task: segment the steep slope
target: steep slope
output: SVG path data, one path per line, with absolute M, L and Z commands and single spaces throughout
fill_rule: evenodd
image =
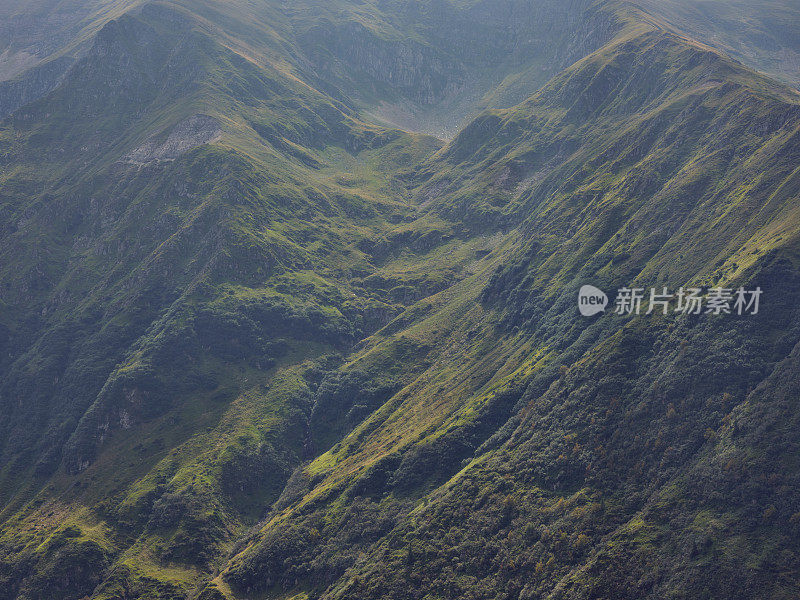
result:
M 689 0 L 671 0 L 667 1 L 641 0 L 636 2 L 651 14 L 692 38 L 702 41 L 721 50 L 752 68 L 758 69 L 792 85 L 796 88 L 800 85 L 800 39 L 794 26 L 800 16 L 800 7 L 794 2 L 783 0 L 768 0 L 760 2 L 747 2 L 736 0 L 705 0 L 701 2 L 693 2 Z
M 800 317 L 790 298 L 798 283 L 797 155 L 800 150 L 799 97 L 717 54 L 667 32 L 636 26 L 621 38 L 565 71 L 529 101 L 507 111 L 492 111 L 474 121 L 420 171 L 427 214 L 462 224 L 466 238 L 517 229 L 472 267 L 475 275 L 413 308 L 375 336 L 344 370 L 383 376 L 385 359 L 411 344 L 428 346 L 418 370 L 401 379 L 402 388 L 340 443 L 294 475 L 281 500 L 203 597 L 287 597 L 300 592 L 319 598 L 489 598 L 794 597 L 800 584 L 795 575 L 797 506 L 790 490 L 796 485 L 797 411 L 790 401 Z M 629 286 L 762 288 L 766 301 L 758 316 L 603 316 L 585 321 L 576 310 L 577 289 L 585 282 L 610 290 Z M 338 397 L 323 389 L 318 406 Z M 354 390 L 353 403 L 370 396 Z
M 309 398 L 303 361 L 343 351 L 396 314 L 403 300 L 382 301 L 349 289 L 352 272 L 371 273 L 354 244 L 375 237 L 409 212 L 398 175 L 403 167 L 439 147 L 435 140 L 363 124 L 351 111 L 270 64 L 255 64 L 209 35 L 206 22 L 182 11 L 154 5 L 105 25 L 90 50 L 53 92 L 16 112 L 3 123 L 2 269 L 3 329 L 1 447 L 3 594 L 7 597 L 84 597 L 106 576 L 110 564 L 123 573 L 127 587 L 146 597 L 158 593 L 184 596 L 230 540 L 270 504 L 305 451 Z M 157 499 L 159 509 L 166 516 L 149 518 Z
M 64 56 L 73 59 L 90 37 L 108 21 L 123 14 L 136 4 L 136 0 L 119 0 L 112 2 L 101 0 L 78 1 L 74 0 L 61 1 L 53 0 L 16 0 L 0 2 L 0 78 L 0 82 L 11 79 L 41 62 Z
M 558 2 L 549 0 L 534 3 L 518 0 L 463 2 L 423 2 L 402 0 L 397 2 L 377 2 L 332 4 L 325 2 L 303 3 L 287 11 L 299 47 L 315 70 L 325 81 L 352 98 L 370 115 L 412 129 L 450 136 L 466 117 L 487 106 L 510 106 L 530 95 L 558 71 L 611 39 L 621 26 L 612 12 L 598 9 L 589 1 Z
M 206 23 L 208 32 L 248 57 L 272 61 L 341 101 L 350 101 L 374 119 L 440 135 L 451 135 L 464 118 L 487 106 L 510 106 L 531 94 L 556 72 L 610 39 L 618 28 L 608 12 L 594 10 L 589 0 L 565 3 L 548 0 L 534 5 L 522 0 L 485 0 L 470 3 L 433 1 L 365 2 L 342 1 L 334 4 L 314 0 L 292 3 L 270 1 L 258 3 L 179 0 L 160 2 L 121 0 L 89 2 L 26 2 L 0 6 L 0 16 L 6 26 L 0 28 L 0 117 L 54 89 L 67 67 L 85 53 L 95 33 L 111 20 L 159 4 L 190 13 Z
M 100 31 L 72 57 L 73 67 L 37 88 L 18 88 L 0 130 L 0 507 L 0 598 L 450 597 L 498 598 L 569 597 L 795 597 L 796 580 L 796 412 L 792 402 L 800 331 L 790 292 L 797 289 L 798 97 L 791 91 L 659 26 L 660 22 L 623 3 L 542 3 L 539 12 L 524 12 L 525 3 L 460 2 L 264 3 L 152 2 L 113 19 L 79 16 Z M 576 291 L 586 282 L 601 286 L 762 286 L 765 306 L 758 317 L 578 317 Z M 368 116 L 392 121 L 387 101 L 397 101 L 416 129 L 446 113 L 456 121 L 479 106 L 509 106 L 553 76 L 542 64 L 569 66 L 536 95 L 515 107 L 482 113 L 449 143 L 369 123 Z M 470 39 L 494 40 L 486 56 Z M 480 95 L 451 103 L 467 87 Z

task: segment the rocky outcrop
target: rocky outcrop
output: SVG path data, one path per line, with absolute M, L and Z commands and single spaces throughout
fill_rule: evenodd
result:
M 152 137 L 125 156 L 123 162 L 138 164 L 144 164 L 157 161 L 173 160 L 192 149 L 219 139 L 222 130 L 218 121 L 212 117 L 201 114 L 195 114 L 177 124 L 163 141 L 159 140 L 160 135 Z

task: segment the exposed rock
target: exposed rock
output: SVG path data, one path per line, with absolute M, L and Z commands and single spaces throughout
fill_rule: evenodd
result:
M 33 54 L 22 50 L 14 52 L 8 48 L 0 54 L 0 81 L 10 79 L 22 72 L 38 63 L 40 59 Z
M 159 141 L 163 134 L 151 137 L 143 144 L 125 156 L 123 161 L 140 165 L 155 161 L 173 160 L 192 149 L 216 141 L 221 135 L 221 127 L 218 121 L 212 117 L 200 114 L 195 114 L 176 125 L 165 140 Z

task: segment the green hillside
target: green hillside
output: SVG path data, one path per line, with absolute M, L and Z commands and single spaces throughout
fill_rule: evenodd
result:
M 7 61 L 37 35 L 49 40 L 29 66 L 0 84 L 0 437 L 0 599 L 286 599 L 793 598 L 799 594 L 798 395 L 800 316 L 792 295 L 800 286 L 800 94 L 714 49 L 741 59 L 752 40 L 712 10 L 701 19 L 677 2 L 650 11 L 621 2 L 335 2 L 185 2 L 30 4 L 0 8 L 29 24 L 25 34 L 0 31 Z M 615 296 L 620 287 L 762 289 L 758 315 L 579 315 L 575 297 L 586 283 Z M 747 64 L 780 75 L 764 52 Z M 763 17 L 791 23 L 793 16 L 778 7 Z M 57 27 L 39 15 L 68 13 Z M 792 48 L 792 38 L 776 34 L 778 47 Z

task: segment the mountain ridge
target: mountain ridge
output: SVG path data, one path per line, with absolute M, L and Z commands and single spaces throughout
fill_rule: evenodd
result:
M 246 598 L 467 597 L 484 598 L 681 596 L 790 597 L 799 585 L 787 567 L 796 555 L 793 453 L 797 415 L 789 402 L 800 334 L 790 297 L 798 282 L 796 193 L 800 111 L 795 92 L 629 12 L 623 32 L 556 76 L 521 105 L 483 112 L 449 142 L 368 122 L 356 94 L 329 94 L 330 74 L 306 81 L 298 76 L 307 66 L 242 56 L 249 43 L 208 28 L 222 18 L 210 2 L 202 15 L 160 2 L 109 23 L 54 91 L 5 118 L 2 128 L 3 271 L 3 369 L 1 598 Z M 574 295 L 587 280 L 609 291 L 620 286 L 761 286 L 765 312 L 753 318 L 579 318 Z M 739 549 L 746 540 L 763 543 L 778 558 Z M 720 505 L 715 484 L 740 500 Z M 770 468 L 766 456 L 779 451 L 786 461 Z M 728 581 L 741 571 L 749 578 L 736 590 Z M 261 46 L 282 47 L 277 32 Z M 763 427 L 778 427 L 780 434 L 756 435 Z M 616 15 L 625 4 L 602 5 Z
M 377 490 L 387 490 L 383 493 L 389 494 L 389 500 L 384 495 L 382 502 L 380 494 L 373 500 L 376 512 L 381 507 L 386 506 L 385 510 L 387 514 L 385 518 L 393 522 L 400 531 L 396 533 L 390 529 L 389 533 L 384 534 L 385 538 L 380 537 L 376 540 L 371 539 L 367 536 L 367 547 L 372 554 L 370 560 L 357 562 L 347 570 L 332 582 L 326 581 L 321 590 L 313 593 L 320 593 L 322 597 L 384 597 L 388 594 L 394 596 L 404 593 L 411 597 L 416 597 L 415 593 L 419 594 L 419 597 L 423 597 L 425 593 L 433 593 L 437 590 L 447 590 L 447 585 L 454 585 L 459 592 L 439 592 L 459 596 L 463 593 L 467 593 L 467 588 L 472 593 L 478 593 L 482 597 L 476 590 L 482 589 L 474 579 L 469 588 L 459 587 L 457 583 L 445 583 L 441 580 L 447 575 L 440 575 L 436 581 L 436 573 L 446 573 L 446 571 L 439 571 L 435 568 L 430 571 L 424 567 L 417 577 L 411 580 L 421 587 L 412 587 L 410 591 L 407 586 L 409 574 L 407 568 L 396 562 L 400 559 L 395 558 L 398 554 L 405 555 L 405 551 L 401 552 L 401 548 L 396 545 L 398 538 L 402 538 L 405 532 L 414 524 L 424 532 L 426 528 L 421 523 L 426 521 L 419 521 L 414 515 L 422 510 L 418 503 L 414 509 L 414 503 L 410 506 L 401 500 L 402 493 L 398 499 L 392 500 L 392 496 L 400 494 L 396 483 L 391 483 L 392 479 L 396 479 L 401 472 L 405 473 L 410 468 L 404 464 L 408 456 L 403 456 L 402 449 L 400 457 L 394 459 L 392 447 L 378 450 L 384 456 L 376 461 L 375 456 L 376 449 L 370 442 L 370 438 L 375 437 L 379 439 L 391 439 L 391 428 L 387 433 L 375 435 L 370 433 L 371 427 L 365 424 L 345 439 L 342 445 L 342 449 L 337 452 L 335 447 L 331 458 L 323 457 L 316 460 L 307 469 L 312 479 L 318 475 L 320 469 L 331 470 L 332 476 L 337 477 L 336 473 L 340 472 L 347 475 L 339 479 L 331 479 L 330 484 L 325 480 L 316 486 L 312 485 L 307 492 L 308 496 L 298 498 L 297 507 L 291 510 L 296 511 L 296 517 L 290 513 L 280 512 L 271 519 L 266 521 L 261 532 L 256 534 L 254 544 L 245 548 L 240 557 L 235 557 L 229 568 L 231 572 L 227 576 L 223 573 L 223 580 L 220 584 L 220 589 L 228 591 L 233 588 L 232 597 L 238 597 L 239 593 L 246 595 L 259 589 L 257 581 L 274 581 L 274 577 L 280 577 L 279 573 L 284 572 L 290 581 L 293 576 L 291 568 L 287 573 L 285 565 L 281 560 L 291 561 L 292 567 L 296 572 L 303 573 L 313 582 L 322 575 L 317 573 L 317 569 L 321 569 L 321 573 L 334 569 L 335 559 L 331 555 L 332 564 L 328 565 L 324 562 L 318 567 L 313 566 L 320 561 L 320 543 L 325 544 L 324 538 L 322 541 L 314 539 L 313 542 L 308 541 L 304 542 L 313 544 L 315 559 L 308 556 L 308 562 L 303 562 L 307 555 L 303 554 L 303 539 L 309 530 L 307 528 L 311 527 L 311 533 L 317 529 L 323 532 L 323 524 L 332 518 L 332 515 L 341 515 L 344 510 L 344 515 L 333 518 L 343 520 L 342 524 L 337 526 L 332 524 L 324 525 L 324 530 L 331 530 L 329 541 L 337 556 L 342 553 L 342 542 L 337 539 L 344 531 L 353 537 L 352 528 L 358 529 L 358 525 L 348 524 L 350 520 L 357 522 L 366 517 L 358 514 L 357 502 L 366 500 L 363 489 L 371 490 L 371 486 L 377 486 Z M 541 304 L 545 304 L 551 308 L 545 312 L 537 314 L 523 313 L 522 319 L 529 319 L 533 322 L 541 321 L 533 331 L 539 337 L 549 335 L 554 337 L 570 339 L 574 338 L 581 330 L 575 327 L 580 327 L 580 323 L 576 322 L 574 314 L 567 307 L 571 305 L 574 297 L 572 293 L 577 293 L 577 288 L 574 283 L 575 280 L 565 282 L 567 286 L 565 290 L 556 291 L 551 288 L 540 291 L 536 289 L 536 280 L 527 278 L 522 280 L 522 284 L 526 290 L 530 290 L 533 285 L 533 291 L 527 291 L 527 296 L 521 296 L 521 302 L 532 297 Z M 538 377 L 534 377 L 528 392 L 516 391 L 511 394 L 516 397 L 528 397 L 534 400 L 539 393 L 547 395 L 548 387 L 553 388 L 559 381 L 558 374 L 549 374 L 557 370 L 557 365 L 550 365 L 548 369 L 539 368 L 545 371 Z M 413 423 L 413 413 L 419 411 L 409 408 L 405 414 L 401 407 L 410 402 L 409 394 L 404 394 L 404 398 L 399 398 L 400 405 L 391 401 L 384 407 L 389 410 L 393 410 L 403 416 L 393 415 L 386 417 L 379 417 L 377 413 L 371 420 L 387 418 L 387 422 L 397 422 L 402 420 L 406 429 Z M 509 282 L 504 276 L 505 272 L 511 274 L 515 270 L 508 265 L 504 270 L 498 269 L 497 273 L 487 288 L 487 300 L 493 300 L 497 292 L 493 293 L 488 290 L 496 289 L 508 294 Z M 797 129 L 797 123 L 796 104 L 786 104 L 785 107 L 795 107 L 794 116 L 794 126 L 791 119 L 788 124 L 783 124 L 779 118 L 777 121 L 778 131 L 786 127 L 783 136 L 779 135 L 779 140 L 782 136 L 792 148 L 795 144 L 790 141 L 796 139 Z M 700 96 L 711 97 L 715 102 L 731 93 L 731 87 L 722 81 L 715 87 L 721 91 L 717 94 L 713 87 L 707 89 L 703 86 L 695 88 L 703 92 Z M 589 348 L 589 353 L 597 351 L 591 349 L 592 342 L 578 343 L 576 348 L 568 348 L 566 353 L 562 356 L 563 364 L 569 364 L 570 358 L 577 359 Z M 537 253 L 532 256 L 543 255 L 545 261 L 551 260 L 560 266 L 564 264 L 564 257 L 554 257 L 548 251 L 547 247 L 538 246 L 534 245 L 531 251 Z M 488 448 L 497 448 L 498 444 L 502 445 L 502 440 L 507 439 L 510 434 L 524 438 L 525 434 L 519 432 L 520 425 L 517 425 L 517 432 L 513 425 L 510 430 L 506 428 L 505 436 L 491 442 Z M 361 459 L 363 461 L 359 468 L 363 474 L 353 482 L 355 476 L 352 465 L 353 456 L 357 461 L 359 452 L 364 453 Z M 495 131 L 489 131 L 485 136 L 491 141 L 498 139 L 503 140 L 502 127 L 498 125 Z M 791 160 L 788 160 L 782 177 L 788 177 L 788 181 L 792 181 L 796 171 L 791 164 Z M 637 586 L 629 584 L 629 587 L 617 588 L 614 597 L 641 597 L 636 595 L 625 595 L 624 590 L 635 590 Z M 424 414 L 437 419 L 439 414 L 448 414 L 448 410 L 440 408 L 434 411 L 429 406 Z M 584 260 L 580 253 L 576 253 L 575 249 L 567 247 L 564 253 L 575 257 L 574 261 L 579 263 Z M 515 328 L 526 327 L 520 321 L 520 315 L 513 314 L 512 318 L 506 317 Z M 612 335 L 611 331 L 604 327 L 593 333 L 592 339 L 602 339 L 601 335 Z M 584 268 L 600 269 L 605 263 L 589 260 Z M 496 597 L 491 594 L 504 589 L 496 584 L 483 592 L 490 597 Z M 641 62 L 649 68 L 657 69 L 647 55 L 645 52 Z M 736 284 L 743 283 L 742 275 L 729 273 L 724 276 L 731 277 Z M 536 258 L 527 258 L 523 264 L 528 264 L 528 270 L 535 270 Z M 485 457 L 478 453 L 469 465 L 481 465 Z M 684 123 L 673 124 L 674 129 L 678 131 L 688 130 L 694 132 L 694 128 L 687 128 Z M 450 473 L 459 471 L 458 460 L 443 463 L 450 464 Z M 491 341 L 488 345 L 495 347 L 502 345 L 502 338 L 490 337 Z M 437 450 L 447 458 L 450 446 L 446 443 Z M 716 278 L 707 282 L 712 283 L 716 284 L 721 273 L 708 270 L 707 274 L 712 275 Z M 445 213 L 452 218 L 456 215 L 461 219 L 465 218 L 463 213 L 456 210 Z M 478 153 L 482 151 L 480 143 L 476 143 L 472 136 L 468 145 L 471 148 L 479 148 Z M 791 235 L 791 239 L 786 245 L 796 247 L 797 235 L 795 227 L 795 233 Z M 534 231 L 541 231 L 541 227 L 547 227 L 544 223 L 534 223 L 530 224 Z M 480 161 L 476 161 L 476 172 L 486 173 L 486 167 L 482 166 Z M 791 336 L 797 333 L 789 335 L 783 346 L 787 351 L 791 350 Z M 764 177 L 780 188 L 780 184 L 774 182 L 781 182 L 781 177 Z M 674 287 L 694 283 L 692 280 L 672 282 Z M 449 152 L 446 148 L 441 153 L 440 161 L 446 163 Z M 435 551 L 429 549 L 427 553 L 436 557 L 446 552 L 445 550 Z M 634 71 L 631 75 L 631 80 L 636 81 L 638 76 L 640 81 L 648 81 Z M 464 203 L 471 208 L 476 207 L 475 196 Z M 424 472 L 426 468 L 431 468 L 431 464 L 421 463 L 416 467 Z M 458 148 L 463 142 L 457 137 L 450 145 Z M 293 540 L 293 545 L 285 548 L 284 541 L 287 537 Z M 747 92 L 739 105 L 746 107 L 748 103 Z M 789 157 L 792 153 L 783 149 L 778 155 Z M 485 175 L 493 183 L 497 183 L 492 172 Z M 434 473 L 445 467 L 440 463 L 435 463 Z M 548 132 L 547 140 L 551 141 L 556 133 L 552 130 Z M 614 218 L 615 221 L 619 222 L 619 216 L 612 211 L 609 219 Z M 368 575 L 361 573 L 361 569 L 371 568 L 371 574 Z M 428 394 L 417 390 L 416 394 L 423 398 L 427 398 Z M 395 542 L 395 545 L 390 546 L 391 551 L 384 549 L 384 544 Z M 477 220 L 485 223 L 485 213 L 481 213 Z M 435 167 L 430 170 L 441 174 L 443 170 L 440 165 L 439 169 Z M 342 456 L 344 461 L 341 467 L 337 464 L 339 460 L 336 456 Z M 576 279 L 585 281 L 588 275 L 578 275 Z M 420 541 L 425 540 L 430 544 L 430 539 L 423 533 Z M 381 587 L 382 581 L 386 585 L 396 584 L 394 588 Z M 758 127 L 757 121 L 745 119 L 745 121 Z M 470 371 L 469 367 L 462 367 L 455 372 Z M 564 597 L 582 597 L 578 591 L 571 595 Z M 568 98 L 574 98 L 577 94 L 569 93 L 563 95 Z M 719 118 L 720 122 L 726 122 L 730 120 L 727 116 Z M 533 353 L 533 357 L 541 357 L 542 350 Z M 536 456 L 537 452 L 528 452 L 522 456 Z M 609 573 L 605 573 L 606 579 L 613 580 L 614 576 Z M 677 148 L 684 149 L 687 144 L 674 144 Z M 787 225 L 795 220 L 790 217 L 785 217 Z M 552 274 L 544 274 L 547 280 L 552 282 Z M 497 162 L 496 157 L 488 154 L 493 164 Z M 680 114 L 687 115 L 692 114 L 693 111 L 685 110 Z M 602 156 L 602 153 L 592 152 L 591 157 Z M 289 589 L 293 589 L 291 583 L 281 583 Z M 500 597 L 507 597 L 502 594 L 513 592 L 506 590 L 500 592 Z M 552 200 L 546 202 L 542 201 L 545 206 L 551 207 Z M 516 126 L 515 131 L 525 131 L 524 127 Z M 477 448 L 484 440 L 478 440 L 473 447 Z M 725 133 L 718 133 L 721 139 L 726 139 Z M 715 327 L 708 323 L 707 327 L 713 332 Z M 548 325 L 550 329 L 549 334 L 542 329 Z M 352 505 L 352 509 L 346 510 L 340 507 Z M 568 272 L 570 277 L 576 277 L 573 270 Z M 462 478 L 466 477 L 462 471 L 456 477 Z M 501 505 L 502 501 L 498 499 L 494 504 L 496 506 Z M 235 587 L 229 588 L 227 583 L 236 583 Z M 787 266 L 790 273 L 797 267 Z M 366 493 L 367 498 L 376 492 L 370 491 Z M 464 348 L 454 343 L 463 354 Z M 427 521 L 435 521 L 435 516 L 430 516 Z M 507 303 L 507 297 L 502 296 L 498 297 Z M 484 573 L 481 577 L 485 579 L 491 575 Z M 450 510 L 459 511 L 459 507 L 451 507 Z M 325 590 L 325 584 L 331 583 L 331 587 Z M 380 565 L 388 565 L 386 570 L 381 569 Z M 611 259 L 612 255 L 608 253 L 605 260 Z M 755 593 L 755 589 L 749 589 L 747 593 Z M 465 427 L 461 426 L 463 430 L 469 431 L 469 426 Z M 570 110 L 569 108 L 562 113 L 568 115 Z M 618 350 L 613 346 L 615 352 L 622 352 L 622 348 Z M 646 344 L 641 344 L 637 347 L 646 348 Z M 416 442 L 421 447 L 425 447 L 424 443 Z M 570 475 L 575 478 L 580 471 Z M 483 193 L 483 198 L 488 197 L 489 193 Z M 480 473 L 480 466 L 473 467 Z M 446 194 L 441 194 L 446 198 L 453 197 Z M 786 294 L 791 287 L 790 284 L 785 290 Z M 536 298 L 537 294 L 542 294 L 543 298 Z M 316 492 L 314 487 L 319 487 L 321 491 Z M 603 254 L 598 252 L 598 258 L 602 258 Z M 642 323 L 641 328 L 650 328 Z M 570 118 L 565 118 L 566 122 L 571 123 Z M 794 322 L 794 318 L 789 318 L 788 322 Z M 414 451 L 408 451 L 409 455 L 414 455 Z M 604 280 L 609 274 L 601 275 Z M 463 135 L 469 136 L 469 132 L 465 131 Z M 632 260 L 623 257 L 621 261 Z M 771 293 L 781 294 L 773 289 Z M 507 530 L 501 527 L 501 534 Z M 436 439 L 437 434 L 432 434 L 432 438 Z M 448 434 L 442 434 L 442 438 L 446 438 Z M 702 448 L 702 443 L 694 448 Z M 488 449 L 487 454 L 491 455 L 492 451 Z M 449 545 L 441 545 L 440 548 L 445 548 Z M 700 69 L 702 72 L 702 61 L 700 61 Z M 498 464 L 497 469 L 504 472 Z M 741 139 L 736 136 L 729 139 Z M 653 285 L 661 281 L 652 281 Z M 705 343 L 696 345 L 705 347 Z M 663 597 L 662 593 L 658 593 L 658 597 Z M 682 174 L 680 179 L 687 179 Z M 434 425 L 434 432 L 439 426 Z M 712 269 L 718 265 L 711 264 Z M 564 330 L 565 325 L 571 329 Z M 604 106 L 601 100 L 598 105 Z M 702 430 L 699 437 L 702 441 Z M 310 509 L 304 507 L 307 506 L 314 506 Z M 450 554 L 459 551 L 451 550 Z M 747 356 L 755 356 L 748 352 Z M 489 407 L 490 414 L 494 411 Z M 769 100 L 769 97 L 764 97 L 764 100 Z M 486 128 L 480 130 L 486 133 Z M 535 217 L 529 217 L 532 222 Z M 694 446 L 698 441 L 692 441 Z M 406 524 L 406 518 L 411 523 Z M 353 581 L 359 581 L 357 586 Z M 297 521 L 293 526 L 292 520 Z M 674 206 L 673 202 L 667 206 Z M 458 438 L 451 432 L 451 436 Z M 488 484 L 484 487 L 492 488 Z M 409 511 L 405 518 L 405 511 Z M 598 492 L 589 492 L 590 495 Z M 459 498 L 460 503 L 465 501 Z M 526 305 L 529 301 L 521 303 Z M 319 498 L 332 498 L 324 500 Z M 725 592 L 730 595 L 732 591 Z M 736 92 L 732 95 L 736 98 Z M 556 206 L 553 210 L 559 210 Z M 700 256 L 705 255 L 701 251 Z M 627 269 L 621 273 L 627 273 Z M 616 275 L 617 281 L 620 275 Z M 587 332 L 583 332 L 584 338 Z M 513 419 L 508 423 L 514 423 Z M 358 567 L 360 563 L 364 567 Z M 209 597 L 215 597 L 212 593 Z M 512 263 L 513 268 L 517 265 Z M 568 168 L 570 164 L 564 165 Z M 564 182 L 563 178 L 558 180 Z M 794 255 L 796 260 L 796 249 Z M 357 546 L 355 552 L 359 551 Z M 321 500 L 322 505 L 318 506 Z M 546 90 L 542 95 L 546 95 Z M 503 148 L 502 141 L 500 147 Z M 599 250 L 596 246 L 594 250 Z M 363 522 L 359 525 L 363 527 Z M 405 575 L 401 575 L 405 570 Z M 466 577 L 466 573 L 461 576 Z M 450 444 L 455 443 L 451 440 Z M 449 493 L 445 490 L 444 494 Z M 528 593 L 533 594 L 532 590 Z M 669 43 L 675 44 L 675 41 Z M 733 86 L 734 90 L 738 88 Z M 674 261 L 674 252 L 672 256 Z M 628 338 L 630 343 L 632 339 Z M 464 397 L 462 393 L 460 398 Z M 476 556 L 475 560 L 479 562 Z M 546 336 L 543 341 L 547 340 Z M 274 556 L 276 558 L 268 558 Z M 496 576 L 493 572 L 492 576 Z M 444 588 L 437 586 L 445 586 Z

